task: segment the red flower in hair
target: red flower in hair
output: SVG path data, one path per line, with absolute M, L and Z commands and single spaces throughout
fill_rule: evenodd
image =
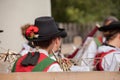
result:
M 29 26 L 26 30 L 26 36 L 29 38 L 34 39 L 32 38 L 37 38 L 38 36 L 38 34 L 37 34 L 39 30 L 38 27 L 37 27 L 33 25 Z

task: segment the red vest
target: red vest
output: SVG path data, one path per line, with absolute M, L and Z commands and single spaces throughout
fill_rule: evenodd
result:
M 44 71 L 44 72 L 47 72 L 47 71 L 51 65 L 57 62 L 49 58 L 49 57 L 42 53 L 40 53 L 40 56 L 38 60 L 38 62 L 37 65 L 34 66 L 26 66 L 27 67 L 21 65 L 21 63 L 27 55 L 22 56 L 21 58 L 18 59 L 18 61 L 15 63 L 15 69 L 14 69 L 14 72 L 35 72 L 36 71 L 37 72 L 37 71 Z M 52 60 L 50 61 L 51 63 L 48 64 L 45 63 L 45 67 L 44 64 L 40 64 L 42 62 L 43 63 L 43 61 L 47 61 L 48 63 L 49 61 L 46 60 Z M 40 67 L 40 65 L 44 65 Z M 43 68 L 41 69 L 41 67 Z M 44 66 L 44 67 L 43 67 Z

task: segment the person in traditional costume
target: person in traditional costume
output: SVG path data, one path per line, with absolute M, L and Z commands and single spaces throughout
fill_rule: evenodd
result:
M 101 26 L 99 29 L 99 31 L 101 31 L 106 40 L 105 41 L 102 45 L 102 46 L 99 47 L 98 50 L 97 54 L 94 61 L 95 61 L 94 66 L 95 64 L 96 70 L 101 71 L 119 71 L 120 69 L 119 70 L 120 66 L 120 22 L 116 20 L 115 22 L 115 20 L 113 21 L 110 20 L 106 22 L 105 25 Z
M 58 28 L 54 20 L 54 18 L 47 16 L 43 16 L 45 17 L 39 17 L 35 19 L 35 21 L 34 25 L 30 25 L 26 30 L 25 32 L 25 36 L 28 41 L 33 42 L 34 49 L 29 51 L 29 52 L 18 59 L 13 66 L 12 72 L 41 72 L 39 71 L 48 72 L 59 72 L 63 71 L 60 66 L 58 62 L 57 62 L 53 56 L 54 59 L 52 59 L 49 55 L 54 53 L 57 52 L 61 44 L 62 40 L 62 38 L 63 38 L 67 36 L 67 34 L 64 29 L 62 29 Z
M 94 62 L 94 58 L 97 53 L 98 48 L 102 45 L 103 42 L 104 44 L 105 38 L 100 31 L 99 34 L 96 35 L 98 36 L 94 37 L 94 36 L 96 33 L 97 31 L 98 33 L 99 26 L 100 25 L 96 25 L 94 29 L 89 33 L 87 37 L 84 41 L 83 44 L 80 49 L 77 49 L 73 54 L 68 57 L 69 58 L 73 58 L 71 59 L 78 61 L 76 62 L 82 66 L 86 66 L 90 67 L 94 69 L 94 65 L 93 67 Z M 104 20 L 102 25 L 104 25 L 110 21 L 111 22 L 117 21 L 119 20 L 115 17 L 113 16 L 109 16 L 104 19 L 106 20 Z

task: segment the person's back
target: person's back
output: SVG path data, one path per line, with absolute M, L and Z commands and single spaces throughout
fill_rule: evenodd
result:
M 36 72 L 40 71 L 38 72 L 43 71 L 45 72 L 48 71 L 48 70 L 50 66 L 50 65 L 58 63 L 54 60 L 52 59 L 51 59 L 43 53 L 36 53 L 32 52 L 34 53 L 29 53 L 18 59 L 16 63 L 15 62 L 16 66 L 16 67 L 13 68 L 12 72 L 35 72 L 38 71 Z M 38 61 L 37 62 L 35 66 L 34 62 L 34 59 L 36 58 L 39 57 Z M 35 56 L 34 57 L 31 58 L 33 59 L 29 59 L 28 55 L 29 57 L 31 55 Z M 42 63 L 46 63 L 47 64 L 42 64 Z M 26 60 L 23 59 L 27 58 L 26 59 Z M 34 55 L 38 55 L 36 56 Z M 29 62 L 26 62 L 27 61 Z
M 118 71 L 119 69 L 118 70 L 119 65 L 120 61 L 119 63 L 120 59 L 120 49 L 107 45 L 102 45 L 100 48 L 99 46 L 98 53 L 95 58 L 95 60 L 96 70 L 101 71 Z
M 102 71 L 116 71 L 120 70 L 118 69 L 120 61 L 120 48 L 119 50 L 120 46 L 119 44 L 120 40 L 120 37 L 119 39 L 120 33 L 119 35 L 120 31 L 120 22 L 118 21 L 108 21 L 107 23 L 100 28 L 98 29 L 103 32 L 103 35 L 106 39 L 104 43 L 103 42 L 102 46 L 100 46 L 97 53 L 98 53 L 95 58 L 95 61 L 96 69 Z
M 31 25 L 26 29 L 25 34 L 26 39 L 31 42 L 31 41 L 33 42 L 34 50 L 30 51 L 28 51 L 28 53 L 19 58 L 15 63 L 13 67 L 12 72 L 35 72 L 39 71 L 50 72 L 63 71 L 57 61 L 49 57 L 50 54 L 54 54 L 52 53 L 55 52 L 59 49 L 61 42 L 61 38 L 67 37 L 65 36 L 67 35 L 66 32 L 65 33 L 64 29 L 60 29 L 57 27 L 55 22 L 53 18 L 51 17 L 40 17 L 35 19 L 35 24 L 33 25 Z

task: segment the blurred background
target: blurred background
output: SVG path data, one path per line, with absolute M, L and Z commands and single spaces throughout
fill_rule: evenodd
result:
M 120 5 L 120 0 L 64 0 L 51 0 L 51 14 L 59 24 L 60 27 L 64 27 L 67 31 L 68 33 L 68 37 L 64 39 L 63 43 L 67 43 L 63 49 L 65 49 L 63 53 L 65 52 L 67 53 L 71 53 L 68 51 L 73 50 L 74 47 L 78 47 L 87 36 L 95 27 L 96 23 L 102 25 L 102 23 L 105 19 L 106 17 L 111 16 L 118 17 L 116 18 L 120 19 L 120 10 L 119 3 Z M 99 31 L 97 31 L 97 32 L 93 37 L 98 35 L 99 33 Z M 67 46 L 67 50 L 66 48 Z
M 120 0 L 65 0 L 67 1 L 61 0 L 51 0 L 52 12 L 52 16 L 57 20 L 55 21 L 62 22 L 70 22 L 81 23 L 94 22 L 99 21 L 103 21 L 104 18 L 106 18 L 106 16 L 112 15 L 118 17 L 120 20 L 120 10 L 119 3 L 120 5 Z
M 77 48 L 79 46 L 88 34 L 95 26 L 96 23 L 98 23 L 101 25 L 104 19 L 108 16 L 114 16 L 120 19 L 120 10 L 119 3 L 120 5 L 120 0 L 11 0 L 0 0 L 0 30 L 2 30 L 4 31 L 0 33 L 0 51 L 1 53 L 5 52 L 9 49 L 18 53 L 21 50 L 22 46 L 22 45 L 25 41 L 26 40 L 22 37 L 20 29 L 21 26 L 28 23 L 33 24 L 36 17 L 43 16 L 53 16 L 58 24 L 60 25 L 58 26 L 64 28 L 67 30 L 68 36 L 68 37 L 63 40 L 64 45 L 63 47 L 64 51 L 62 52 L 67 53 L 68 53 L 72 51 L 76 46 L 77 44 Z

